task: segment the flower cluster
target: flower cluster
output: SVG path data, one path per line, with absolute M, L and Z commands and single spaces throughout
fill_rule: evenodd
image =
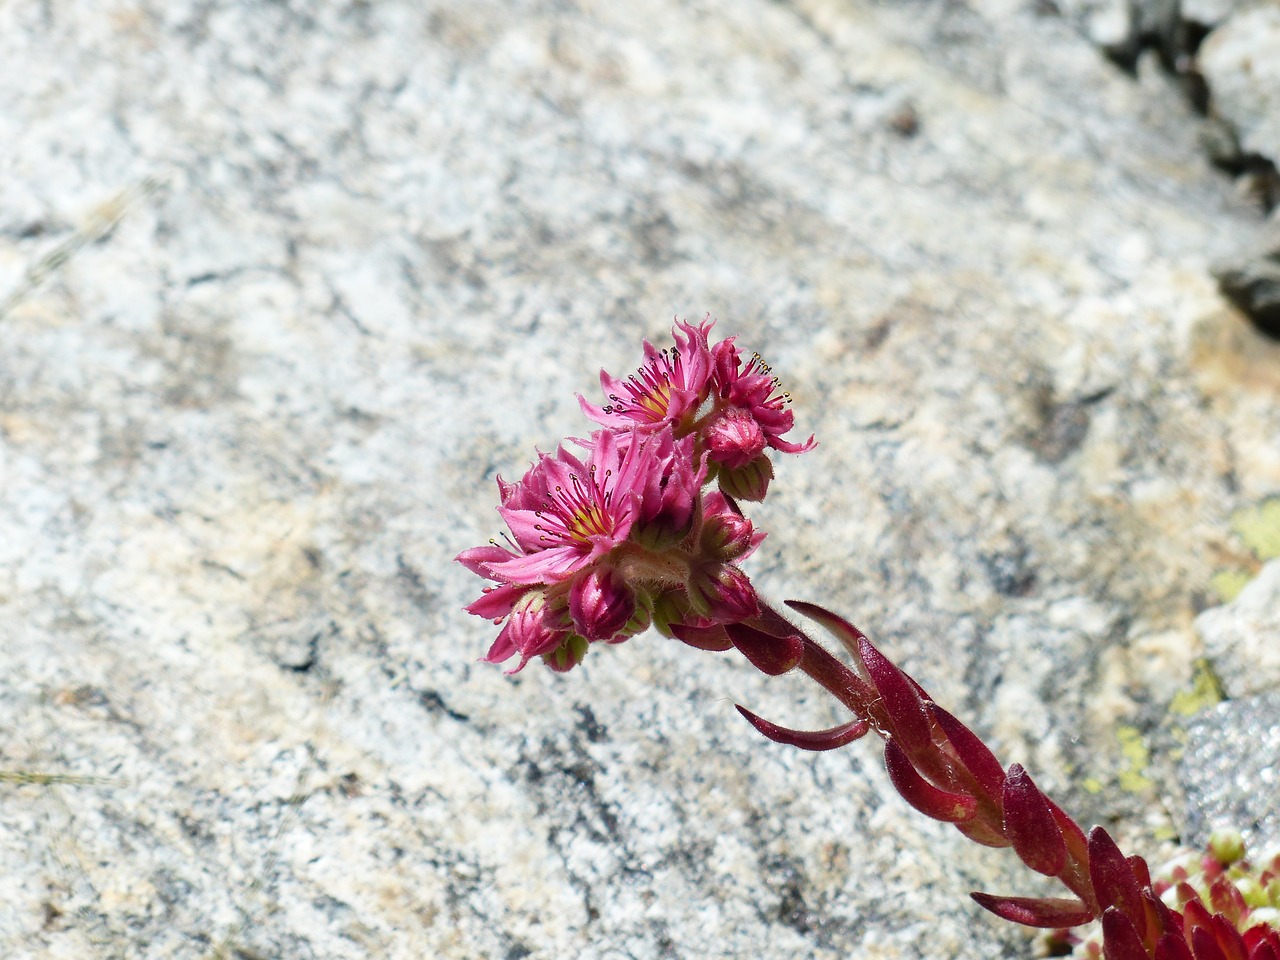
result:
M 737 564 L 751 554 L 763 539 L 737 505 L 738 500 L 762 501 L 774 472 L 767 452 L 802 453 L 815 445 L 782 439 L 794 427 L 788 397 L 757 354 L 744 361 L 733 338 L 709 344 L 712 321 L 675 323 L 674 346 L 660 351 L 646 341 L 642 367 L 624 381 L 602 371 L 599 379 L 608 402 L 600 407 L 579 396 L 583 412 L 603 428 L 572 442 L 580 454 L 561 444 L 554 455 L 542 454 L 522 479 L 513 485 L 499 478 L 500 513 L 509 528 L 505 544 L 494 542 L 462 552 L 456 560 L 493 583 L 467 610 L 503 626 L 485 660 L 499 663 L 518 655 L 517 671 L 537 655 L 555 670 L 567 670 L 581 661 L 591 642 L 621 643 L 652 625 L 665 634 L 708 649 L 729 649 L 724 625 L 756 617 L 760 606 L 753 587 Z

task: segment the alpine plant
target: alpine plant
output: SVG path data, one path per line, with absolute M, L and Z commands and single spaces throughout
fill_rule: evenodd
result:
M 909 805 L 984 846 L 1010 848 L 1025 866 L 1062 884 L 1061 897 L 1030 897 L 974 892 L 972 899 L 1006 921 L 1049 930 L 1053 949 L 1104 960 L 1280 960 L 1280 855 L 1253 865 L 1241 847 L 1218 837 L 1200 861 L 1185 861 L 1153 877 L 1142 857 L 1125 855 L 1101 826 L 1085 831 L 1042 791 L 1019 763 L 1004 767 L 975 733 L 934 701 L 923 687 L 886 657 L 851 623 L 817 604 L 788 600 L 788 609 L 822 627 L 846 650 L 851 666 L 827 651 L 803 628 L 760 596 L 741 566 L 765 537 L 743 513 L 739 502 L 764 500 L 774 475 L 772 456 L 809 452 L 816 443 L 784 439 L 795 425 L 789 396 L 757 353 L 744 358 L 733 337 L 711 344 L 712 320 L 696 324 L 676 320 L 672 346 L 659 349 L 645 341 L 641 366 L 625 379 L 601 371 L 602 404 L 578 396 L 582 412 L 601 429 L 538 456 L 519 482 L 497 481 L 504 538 L 464 551 L 456 560 L 490 583 L 467 609 L 501 629 L 483 660 L 521 670 L 535 657 L 557 672 L 576 667 L 594 643 L 622 643 L 649 628 L 706 651 L 734 651 L 767 676 L 799 671 L 815 680 L 850 712 L 850 720 L 828 730 L 802 731 L 779 726 L 740 706 L 738 711 L 757 731 L 772 741 L 816 752 L 841 747 L 873 731 L 881 737 L 889 780 Z M 1086 938 L 1070 931 L 1099 918 L 1101 930 Z

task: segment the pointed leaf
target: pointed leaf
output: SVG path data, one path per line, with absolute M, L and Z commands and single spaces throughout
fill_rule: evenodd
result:
M 759 670 L 767 675 L 774 676 L 784 674 L 799 664 L 804 652 L 804 643 L 802 637 L 796 635 L 774 636 L 739 622 L 725 624 L 724 629 L 734 646 Z
M 1257 956 L 1258 951 L 1264 947 L 1276 955 L 1276 960 L 1280 960 L 1280 932 L 1265 922 L 1261 922 L 1247 929 L 1242 935 L 1243 941 L 1249 953 L 1249 960 L 1260 960 Z
M 1142 888 L 1141 894 L 1148 920 L 1148 931 L 1152 936 L 1171 933 L 1182 938 L 1181 918 L 1169 908 L 1150 886 Z
M 1200 904 L 1202 901 L 1200 895 L 1189 883 L 1184 880 L 1178 883 L 1176 887 L 1179 908 L 1185 911 L 1185 907 L 1192 903 Z
M 1003 803 L 1005 835 L 1011 840 L 1014 850 L 1028 867 L 1048 876 L 1055 877 L 1065 868 L 1067 854 L 1066 845 L 1046 798 L 1020 764 L 1010 766 L 1003 790 Z
M 994 827 L 987 823 L 983 818 L 975 816 L 972 820 L 955 823 L 956 828 L 967 838 L 975 843 L 994 848 L 1005 848 L 1011 846 L 1010 841 Z
M 1247 953 L 1243 938 L 1234 923 L 1225 916 L 1220 914 L 1215 914 L 1211 919 L 1211 926 L 1217 943 L 1227 960 L 1248 960 Z
M 1149 960 L 1149 956 L 1133 921 L 1113 905 L 1105 909 L 1102 918 L 1103 944 L 1103 955 L 1106 960 Z
M 928 782 L 915 770 L 907 756 L 894 740 L 890 739 L 885 743 L 885 763 L 891 780 L 898 791 L 915 809 L 936 820 L 955 823 L 971 819 L 976 814 L 977 802 L 972 797 L 943 790 Z
M 983 908 L 1006 920 L 1027 926 L 1052 929 L 1076 926 L 1091 921 L 1094 916 L 1082 901 L 1071 898 L 1031 898 L 993 895 L 981 892 L 974 892 L 969 895 Z
M 764 736 L 776 742 L 813 751 L 824 751 L 844 746 L 865 735 L 871 726 L 864 720 L 855 720 L 845 724 L 819 731 L 804 731 L 783 727 L 762 718 L 740 705 L 735 705 L 740 714 Z
M 1192 933 L 1196 928 L 1210 926 L 1211 916 L 1197 895 L 1196 898 L 1186 902 L 1182 908 L 1184 937 L 1190 942 Z M 1185 886 L 1190 889 L 1189 884 L 1179 884 L 1179 892 Z
M 1101 826 L 1094 826 L 1088 834 L 1088 844 L 1090 877 L 1100 905 L 1104 911 L 1114 905 L 1136 925 L 1139 938 L 1145 934 L 1145 911 L 1142 906 L 1138 884 L 1130 865 L 1109 834 Z
M 1005 778 L 1005 772 L 999 761 L 985 744 L 974 732 L 937 704 L 930 702 L 925 705 L 928 714 L 944 732 L 962 766 L 968 771 L 990 799 L 996 800 L 1001 797 Z
M 787 600 L 786 605 L 803 615 L 818 622 L 840 642 L 853 657 L 858 657 L 858 642 L 866 639 L 865 635 L 855 626 L 835 613 L 818 605 L 796 600 Z
M 932 747 L 929 721 L 922 701 L 908 676 L 873 646 L 868 639 L 863 638 L 858 645 L 861 659 L 871 680 L 878 692 L 892 733 L 909 755 Z
M 1144 889 L 1151 886 L 1151 878 L 1148 865 L 1143 857 L 1136 855 L 1131 855 L 1126 858 L 1137 882 L 1140 889 Z
M 1248 909 L 1238 887 L 1223 873 L 1216 878 L 1210 886 L 1209 893 L 1210 904 L 1214 913 L 1225 917 L 1233 924 L 1238 923 L 1241 917 Z
M 1192 932 L 1190 940 L 1192 949 L 1196 960 L 1227 960 L 1227 956 L 1218 944 L 1216 938 L 1208 926 L 1197 926 Z
M 1068 815 L 1050 798 L 1046 798 L 1066 847 L 1068 858 L 1068 867 L 1059 877 L 1069 888 L 1099 912 L 1103 909 L 1097 903 L 1091 880 L 1088 875 L 1088 843 L 1083 831 L 1077 822 Z
M 1280 953 L 1269 943 L 1264 941 L 1257 944 L 1249 955 L 1249 960 L 1280 960 Z
M 1154 960 L 1195 960 L 1186 942 L 1179 935 L 1172 933 L 1167 933 L 1157 941 L 1154 954 Z

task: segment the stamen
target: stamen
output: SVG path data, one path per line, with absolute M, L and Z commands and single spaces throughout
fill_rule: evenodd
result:
M 766 363 L 758 352 L 753 352 L 742 372 L 741 376 L 769 376 L 772 372 L 772 367 Z M 776 408 L 792 403 L 792 398 L 789 392 L 774 392 L 765 400 L 764 405 Z M 770 386 L 776 390 L 780 389 L 782 384 L 781 378 L 775 375 L 770 378 Z
M 670 409 L 673 388 L 684 383 L 683 363 L 680 352 L 677 348 L 664 348 L 659 355 L 649 360 L 624 382 L 629 397 L 625 399 L 615 394 L 609 394 L 610 404 L 602 409 L 607 414 L 627 415 L 653 423 L 658 423 L 666 418 Z

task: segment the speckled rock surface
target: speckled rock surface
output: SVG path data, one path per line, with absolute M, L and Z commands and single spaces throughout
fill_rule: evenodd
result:
M 733 713 L 734 699 L 784 723 L 827 725 L 837 717 L 801 680 L 758 678 L 744 664 L 647 638 L 599 652 L 566 678 L 531 669 L 512 680 L 476 662 L 492 631 L 460 610 L 479 586 L 449 558 L 498 531 L 492 480 L 583 425 L 572 393 L 636 362 L 640 336 L 662 337 L 673 315 L 713 315 L 776 366 L 821 448 L 785 465 L 757 520 L 773 533 L 750 568 L 768 595 L 819 600 L 845 612 L 1085 822 L 1105 821 L 1134 851 L 1156 855 L 1172 771 L 1141 752 L 1202 653 L 1191 621 L 1214 598 L 1210 579 L 1245 553 L 1228 517 L 1280 489 L 1280 347 L 1255 334 L 1218 295 L 1207 265 L 1257 225 L 1201 157 L 1180 98 L 1121 79 L 1064 22 L 1017 3 L 871 5 L 832 0 L 725 4 L 383 3 L 337 5 L 150 3 L 0 7 L 0 134 L 8 145 L 0 188 L 0 796 L 0 942 L 12 957 L 879 958 L 1027 956 L 1031 937 L 981 914 L 966 891 L 1035 892 L 1009 862 L 906 810 L 867 743 L 815 758 L 761 742 Z M 32 773 L 97 779 L 49 784 Z
M 1224 825 L 1243 831 L 1250 851 L 1257 853 L 1280 846 L 1280 809 L 1274 800 L 1280 792 L 1280 727 L 1275 723 L 1280 706 L 1280 693 L 1272 692 L 1225 702 L 1201 715 L 1190 725 L 1179 772 L 1187 793 L 1187 821 L 1183 828 L 1183 836 L 1190 846 L 1200 848 L 1207 843 L 1211 831 Z
M 1202 638 L 1206 653 L 1214 665 L 1226 694 L 1233 698 L 1280 690 L 1280 561 L 1271 561 L 1261 571 L 1230 604 L 1205 611 L 1197 618 L 1196 627 Z
M 1215 111 L 1234 125 L 1244 151 L 1280 162 L 1280 4 L 1263 3 L 1236 11 L 1206 38 L 1198 53 L 1199 66 L 1210 86 Z

